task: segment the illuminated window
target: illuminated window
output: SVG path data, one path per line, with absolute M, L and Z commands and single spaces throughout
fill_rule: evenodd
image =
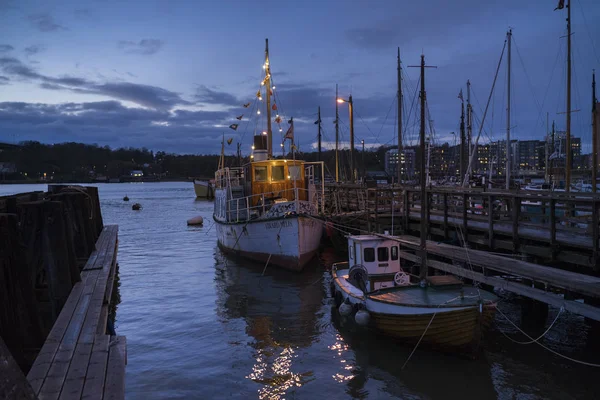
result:
M 272 181 L 280 181 L 285 179 L 284 170 L 284 166 L 272 166 L 271 169 L 271 177 Z
M 265 166 L 255 166 L 254 169 L 254 177 L 255 181 L 266 181 L 267 179 L 267 167 Z

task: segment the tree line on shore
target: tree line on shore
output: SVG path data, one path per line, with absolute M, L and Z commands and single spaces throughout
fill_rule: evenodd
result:
M 124 148 L 112 149 L 108 146 L 103 147 L 93 144 L 74 143 L 46 144 L 34 141 L 29 141 L 0 151 L 0 164 L 4 166 L 0 175 L 3 180 L 52 180 L 85 182 L 103 178 L 107 179 L 129 177 L 132 171 L 138 170 L 143 171 L 144 176 L 160 179 L 188 179 L 193 177 L 208 178 L 213 177 L 220 158 L 218 154 L 201 155 L 168 153 L 161 151 L 155 152 L 146 148 Z M 359 171 L 383 171 L 386 147 L 382 147 L 363 152 L 355 151 L 355 164 Z M 325 162 L 327 173 L 332 176 L 335 174 L 335 151 L 322 151 L 320 158 Z M 240 158 L 231 152 L 225 155 L 225 166 L 236 166 L 250 161 L 248 156 Z M 297 153 L 296 157 L 309 161 L 318 161 L 319 155 L 316 151 L 307 153 Z M 349 151 L 339 151 L 341 170 L 342 175 L 346 171 L 344 167 L 347 163 Z M 292 158 L 291 153 L 287 157 Z

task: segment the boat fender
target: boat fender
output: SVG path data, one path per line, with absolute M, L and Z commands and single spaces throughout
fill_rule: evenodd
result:
M 395 273 L 394 280 L 395 287 L 396 286 L 406 286 L 410 284 L 410 279 L 409 275 L 402 271 Z
M 353 307 L 350 303 L 348 299 L 346 299 L 339 307 L 339 311 L 340 315 L 345 316 L 349 316 L 353 311 Z
M 369 312 L 363 309 L 361 309 L 356 313 L 355 318 L 355 322 L 360 326 L 366 326 L 369 324 L 370 320 L 370 316 Z

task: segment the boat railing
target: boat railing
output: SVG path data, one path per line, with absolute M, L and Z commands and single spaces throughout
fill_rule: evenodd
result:
M 238 167 L 234 167 L 230 168 L 228 167 L 219 170 L 215 172 L 215 188 L 223 188 L 235 186 L 239 186 L 243 185 L 244 181 L 244 177 L 243 168 Z
M 314 192 L 310 190 L 302 188 L 291 188 L 277 191 L 266 192 L 243 197 L 233 198 L 228 199 L 229 221 L 242 222 L 257 218 L 261 216 L 267 216 L 278 217 L 290 212 L 306 214 L 315 214 L 319 212 L 323 212 L 323 202 L 319 192 Z M 309 200 L 300 200 L 304 198 Z

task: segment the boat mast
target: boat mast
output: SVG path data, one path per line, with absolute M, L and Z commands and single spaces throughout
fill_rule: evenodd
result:
M 506 144 L 506 190 L 510 190 L 511 164 L 511 153 L 510 130 L 510 111 L 511 89 L 510 81 L 511 75 L 511 45 L 512 29 L 509 29 L 507 36 L 508 45 L 507 72 L 507 121 Z
M 397 72 L 398 76 L 397 78 L 398 88 L 397 92 L 398 118 L 398 134 L 397 173 L 397 179 L 399 186 L 402 182 L 401 159 L 401 153 L 403 148 L 402 137 L 402 82 L 401 71 L 400 50 L 398 46 L 397 65 Z
M 555 147 L 555 122 L 553 119 L 552 127 L 551 140 L 551 144 L 552 154 L 554 154 L 556 150 Z M 554 180 L 554 159 L 552 159 L 551 161 L 550 159 L 551 169 L 551 178 L 553 182 Z M 554 186 L 554 181 L 553 184 Z
M 598 123 L 596 91 L 595 71 L 593 71 L 592 88 L 592 192 L 595 193 L 598 191 L 596 186 L 597 180 L 598 154 L 598 136 L 600 132 L 598 132 Z
M 466 153 L 466 148 L 467 142 L 466 144 L 465 127 L 465 112 L 464 101 L 462 95 L 462 88 L 460 93 L 461 105 L 461 112 L 460 135 L 460 164 L 459 169 L 460 173 L 459 174 L 460 182 L 462 185 L 462 180 L 464 180 L 466 170 L 466 166 L 465 164 L 467 152 Z
M 264 84 L 266 87 L 266 101 L 267 123 L 267 148 L 268 158 L 272 158 L 272 139 L 271 116 L 271 87 L 269 55 L 268 44 L 268 38 L 266 39 L 265 56 L 265 62 L 264 67 L 266 76 L 265 77 Z
M 339 157 L 338 153 L 339 141 L 339 121 L 338 100 L 337 102 L 338 96 L 338 86 L 336 83 L 336 98 L 335 102 L 336 106 L 335 127 L 335 175 L 336 183 L 339 182 Z
M 320 105 L 318 108 L 318 121 L 317 119 L 318 127 L 318 161 L 321 161 L 322 142 L 321 125 L 321 120 Z
M 426 104 L 425 81 L 425 68 L 437 68 L 434 66 L 426 66 L 425 63 L 424 55 L 421 55 L 421 62 L 420 66 L 421 72 L 421 90 L 420 94 L 421 106 L 420 141 L 420 164 L 421 168 L 420 175 L 421 200 L 420 243 L 421 260 L 420 273 L 420 279 L 423 280 L 427 277 L 427 266 L 426 237 L 427 233 L 426 218 L 426 212 L 428 208 L 428 201 L 426 189 L 425 156 L 425 108 Z M 418 67 L 416 66 L 408 66 L 411 67 Z
M 472 108 L 470 100 L 470 96 L 471 88 L 470 80 L 467 80 L 467 145 L 469 157 L 470 160 L 473 151 L 472 146 Z M 470 172 L 468 177 L 466 179 L 470 180 Z
M 545 182 L 549 184 L 549 148 L 548 144 L 550 131 L 549 130 L 549 113 L 547 112 L 546 130 L 545 145 Z
M 570 0 L 567 0 L 567 77 L 567 87 L 566 134 L 566 192 L 570 192 L 571 180 L 572 155 L 571 142 L 571 69 L 571 15 Z

